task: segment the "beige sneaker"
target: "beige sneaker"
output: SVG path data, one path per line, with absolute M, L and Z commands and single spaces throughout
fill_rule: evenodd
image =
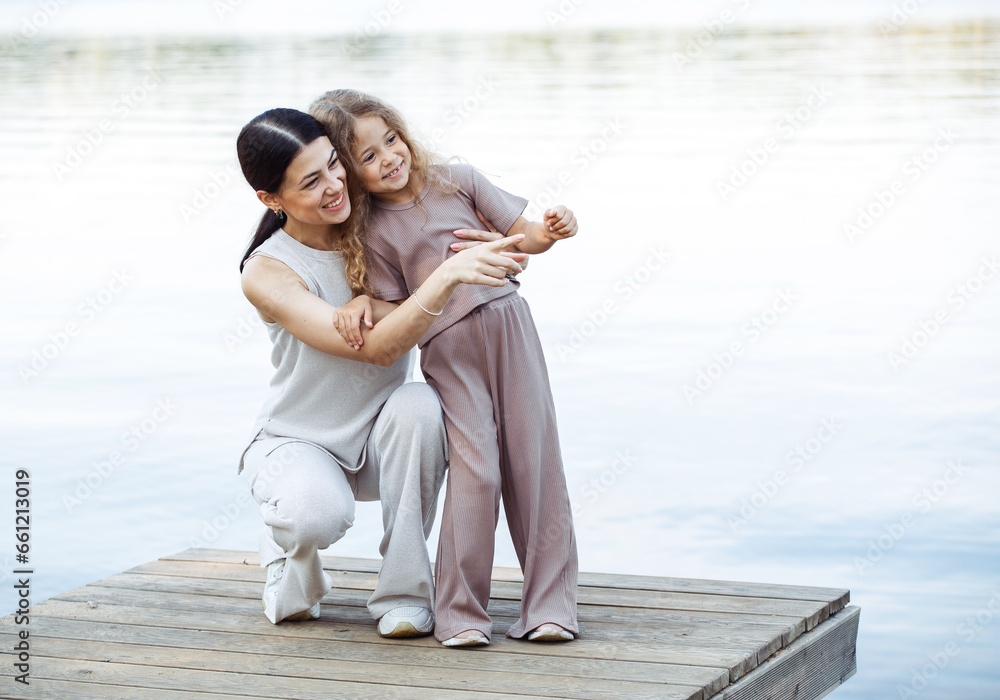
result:
M 387 638 L 404 638 L 424 636 L 431 634 L 434 626 L 434 617 L 430 610 L 422 607 L 412 606 L 401 606 L 391 610 L 379 619 L 377 628 L 379 636 Z

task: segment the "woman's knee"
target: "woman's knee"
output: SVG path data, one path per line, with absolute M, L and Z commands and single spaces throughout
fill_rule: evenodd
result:
M 388 411 L 387 417 L 391 419 L 401 418 L 410 423 L 428 425 L 435 428 L 440 424 L 443 428 L 443 415 L 439 399 L 433 389 L 424 382 L 409 382 L 397 388 L 390 396 L 383 408 L 383 412 Z
M 397 388 L 386 402 L 379 417 L 383 435 L 387 437 L 403 438 L 408 442 L 414 439 L 424 443 L 423 449 L 436 448 L 444 449 L 446 437 L 443 414 L 437 395 L 429 385 L 421 382 L 410 382 Z
M 290 534 L 296 545 L 301 548 L 314 549 L 325 549 L 343 537 L 354 522 L 354 504 L 353 500 L 348 504 L 328 504 L 321 505 L 316 502 L 310 502 L 303 507 L 295 508 L 296 512 L 289 518 L 292 525 Z

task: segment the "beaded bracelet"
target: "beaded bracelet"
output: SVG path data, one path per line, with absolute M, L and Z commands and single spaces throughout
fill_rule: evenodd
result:
M 419 300 L 416 295 L 416 290 L 413 291 L 413 297 L 420 308 L 426 313 L 432 316 L 440 316 L 443 312 L 443 310 L 436 313 L 432 312 L 425 308 Z

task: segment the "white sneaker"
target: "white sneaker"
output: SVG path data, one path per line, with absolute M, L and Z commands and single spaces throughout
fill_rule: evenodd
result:
M 411 606 L 402 606 L 391 610 L 379 619 L 377 628 L 379 636 L 387 638 L 401 638 L 425 636 L 433 632 L 434 618 L 430 610 L 421 607 Z
M 441 642 L 443 646 L 450 647 L 471 647 L 486 646 L 490 643 L 488 638 L 480 634 L 464 637 L 455 636 Z
M 575 635 L 571 632 L 553 623 L 546 623 L 531 631 L 528 636 L 528 641 L 553 642 L 571 641 L 575 639 Z
M 270 563 L 267 567 L 267 577 L 262 597 L 262 603 L 265 616 L 274 624 L 284 620 L 291 621 L 302 621 L 320 618 L 321 613 L 319 601 L 309 608 L 284 617 L 280 620 L 276 619 L 277 592 L 283 575 L 286 560 L 282 558 Z

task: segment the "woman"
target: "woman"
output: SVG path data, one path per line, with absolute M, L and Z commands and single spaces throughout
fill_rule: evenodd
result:
M 333 310 L 367 288 L 362 242 L 351 220 L 352 207 L 357 200 L 348 175 L 323 127 L 312 117 L 293 109 L 272 109 L 246 124 L 238 137 L 237 149 L 242 172 L 267 210 L 241 264 L 243 292 L 263 319 L 273 344 L 272 362 L 276 370 L 268 397 L 255 425 L 255 435 L 239 465 L 259 505 L 265 525 L 261 538 L 261 565 L 268 569 L 262 604 L 270 622 L 319 617 L 319 602 L 333 583 L 322 569 L 318 551 L 338 540 L 353 523 L 355 500 L 382 500 L 384 535 L 379 549 L 383 559 L 378 584 L 367 604 L 382 637 L 429 635 L 433 628 L 433 584 L 426 546 L 446 461 L 444 428 L 438 399 L 425 383 L 404 383 L 410 368 L 409 351 L 425 333 L 459 284 L 505 285 L 507 274 L 517 272 L 522 255 L 504 252 L 521 240 L 515 236 L 465 250 L 440 265 L 428 280 L 400 305 L 375 305 L 373 326 L 365 331 L 363 347 L 356 349 L 343 340 L 332 324 Z

